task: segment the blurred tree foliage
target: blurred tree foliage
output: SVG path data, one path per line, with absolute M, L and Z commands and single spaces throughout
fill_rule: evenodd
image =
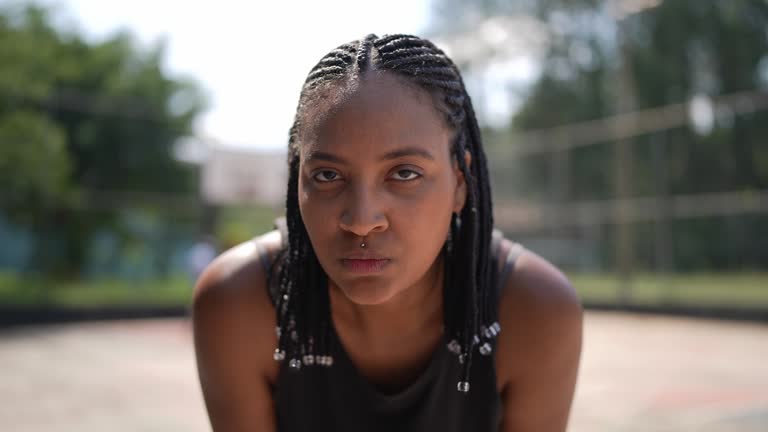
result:
M 0 160 L 0 183 L 4 184 L 0 192 L 0 198 L 7 211 L 13 211 L 17 217 L 24 213 L 33 213 L 40 210 L 39 206 L 43 203 L 64 203 L 70 186 L 70 160 L 65 143 L 63 130 L 45 116 L 41 116 L 37 112 L 20 110 L 5 114 L 0 119 Z
M 163 45 L 147 49 L 139 49 L 128 33 L 120 33 L 98 42 L 89 41 L 74 31 L 66 31 L 53 26 L 53 12 L 37 6 L 0 5 L 0 185 L 0 214 L 17 225 L 31 229 L 40 240 L 33 261 L 36 270 L 70 275 L 79 271 L 91 233 L 104 228 L 116 229 L 117 206 L 99 204 L 99 211 L 81 211 L 93 207 L 94 196 L 101 202 L 120 201 L 125 194 L 141 195 L 146 192 L 193 196 L 197 191 L 196 170 L 172 158 L 172 148 L 177 139 L 191 133 L 192 122 L 204 106 L 201 93 L 192 81 L 168 76 L 163 70 Z
M 501 14 L 523 14 L 538 18 L 548 28 L 549 44 L 538 79 L 524 96 L 522 107 L 510 121 L 509 129 L 489 131 L 488 148 L 498 176 L 496 192 L 501 199 L 526 197 L 537 200 L 552 199 L 553 170 L 563 168 L 553 162 L 553 154 L 532 155 L 516 161 L 505 160 L 499 147 L 514 145 L 514 132 L 541 129 L 606 117 L 622 112 L 686 102 L 696 95 L 718 96 L 740 92 L 767 92 L 768 84 L 768 2 L 761 0 L 577 0 L 524 0 L 517 2 L 490 0 L 434 0 L 433 30 L 439 35 L 472 30 L 482 19 Z M 724 110 L 716 112 L 712 131 L 698 135 L 689 124 L 633 138 L 632 195 L 689 194 L 762 190 L 768 189 L 768 110 L 741 115 Z M 678 266 L 715 268 L 732 265 L 763 266 L 768 259 L 766 242 L 749 242 L 750 234 L 768 235 L 765 216 L 730 217 L 726 236 L 722 219 L 675 222 L 676 245 L 688 254 L 676 260 Z M 567 195 L 555 198 L 569 201 L 610 199 L 615 196 L 614 143 L 605 142 L 569 151 Z M 733 247 L 722 247 L 721 241 L 732 241 L 734 235 L 740 238 L 738 258 L 734 258 Z M 623 80 L 630 84 L 623 90 L 617 83 Z M 517 172 L 509 173 L 511 165 Z
M 556 29 L 542 74 L 513 123 L 517 129 L 536 129 L 603 117 L 620 112 L 617 81 L 624 61 L 631 80 L 633 109 L 643 109 L 684 102 L 699 94 L 714 96 L 746 91 L 765 90 L 768 64 L 768 3 L 758 0 L 735 0 L 729 1 L 703 0 L 699 1 L 662 1 L 659 6 L 626 16 L 613 28 L 605 2 L 574 10 L 572 6 L 566 11 L 553 5 L 553 9 L 540 12 L 551 28 Z M 636 144 L 662 139 L 669 143 L 665 158 L 669 173 L 668 186 L 670 193 L 701 193 L 768 188 L 768 170 L 765 141 L 768 134 L 768 113 L 764 111 L 742 116 L 721 114 L 712 133 L 698 137 L 690 127 L 682 127 L 638 138 Z M 573 152 L 572 199 L 594 199 L 611 195 L 613 179 L 609 159 L 612 155 L 607 146 L 602 151 L 586 149 Z M 651 145 L 634 145 L 637 153 L 634 194 L 646 196 L 656 192 L 655 174 L 657 167 L 651 161 Z M 624 43 L 624 59 L 614 37 L 618 32 Z M 592 23 L 585 26 L 564 26 L 569 22 Z M 543 178 L 532 179 L 530 186 L 545 183 Z M 530 175 L 543 172 L 532 169 Z

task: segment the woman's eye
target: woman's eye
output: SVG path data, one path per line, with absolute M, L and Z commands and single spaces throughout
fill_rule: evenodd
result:
M 338 179 L 339 175 L 335 172 L 333 171 L 325 170 L 317 173 L 313 176 L 314 179 L 319 182 L 331 182 Z
M 407 169 L 402 169 L 393 173 L 393 177 L 397 180 L 402 181 L 414 180 L 422 176 L 415 171 Z

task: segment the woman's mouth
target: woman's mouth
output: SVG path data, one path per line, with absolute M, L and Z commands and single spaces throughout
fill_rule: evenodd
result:
M 341 261 L 344 268 L 352 273 L 361 274 L 369 274 L 381 272 L 390 261 L 389 259 L 342 259 Z

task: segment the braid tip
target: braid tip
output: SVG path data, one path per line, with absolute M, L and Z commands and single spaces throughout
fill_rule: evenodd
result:
M 329 355 L 316 355 L 315 358 L 315 364 L 326 367 L 329 367 L 333 365 L 334 361 L 333 357 Z
M 285 358 L 285 351 L 282 350 L 278 348 L 274 350 L 273 356 L 274 360 L 279 362 L 284 360 Z
M 467 381 L 459 381 L 457 385 L 457 390 L 462 393 L 468 393 L 470 388 L 470 383 Z
M 454 354 L 458 355 L 461 354 L 461 347 L 459 343 L 456 339 L 452 339 L 446 346 L 448 350 Z
M 489 356 L 492 352 L 492 348 L 490 344 L 486 342 L 480 346 L 479 351 L 481 355 Z
M 298 358 L 294 358 L 290 360 L 289 365 L 290 369 L 296 371 L 300 370 L 302 365 L 301 360 L 298 359 Z

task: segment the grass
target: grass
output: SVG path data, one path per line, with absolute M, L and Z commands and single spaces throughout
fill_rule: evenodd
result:
M 646 305 L 658 305 L 662 304 L 707 307 L 768 308 L 768 273 L 694 273 L 665 275 L 655 274 L 637 274 L 630 283 L 632 303 Z M 568 276 L 585 302 L 609 303 L 618 300 L 618 278 L 613 274 L 591 274 L 575 273 Z
M 59 282 L 36 278 L 21 277 L 13 274 L 0 272 L 0 305 L 36 305 L 94 307 L 107 306 L 186 306 L 191 299 L 192 281 L 182 275 L 167 279 L 139 282 L 120 280 L 83 280 L 67 282 Z M 632 303 L 645 305 L 660 305 L 711 306 L 745 308 L 768 308 L 768 273 L 696 273 L 692 274 L 675 274 L 666 276 L 654 274 L 638 274 L 632 281 Z M 618 299 L 618 283 L 616 277 L 610 274 L 595 274 L 573 273 L 568 275 L 585 302 L 611 303 Z
M 30 306 L 35 305 L 92 307 L 115 306 L 184 306 L 190 303 L 193 284 L 188 278 L 181 276 L 160 280 L 137 282 L 121 280 L 96 280 L 63 282 L 53 281 L 38 278 L 20 277 L 6 273 L 0 273 L 0 305 L 9 305 Z

